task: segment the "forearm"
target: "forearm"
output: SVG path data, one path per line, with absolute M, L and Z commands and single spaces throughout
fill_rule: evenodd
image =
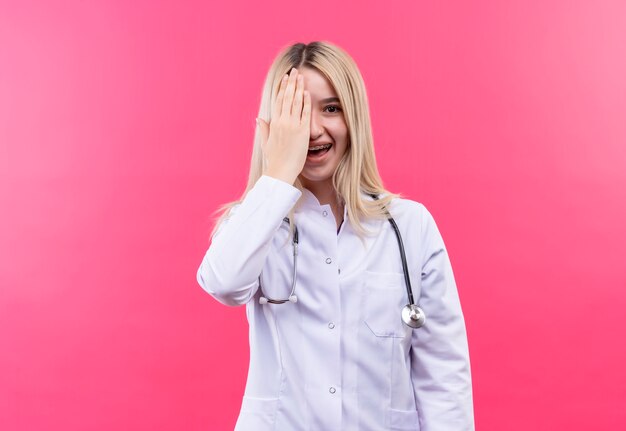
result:
M 246 303 L 254 294 L 258 285 L 258 279 L 270 250 L 271 242 L 283 219 L 302 193 L 298 189 L 278 179 L 262 176 L 248 193 L 242 202 L 214 235 L 213 240 L 202 261 L 197 273 L 197 279 L 202 288 L 221 302 L 228 305 L 238 305 Z

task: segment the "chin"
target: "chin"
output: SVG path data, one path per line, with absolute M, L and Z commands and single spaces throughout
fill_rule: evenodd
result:
M 332 173 L 320 173 L 302 172 L 299 177 L 302 183 L 305 184 L 315 182 L 319 183 L 320 182 L 332 182 Z

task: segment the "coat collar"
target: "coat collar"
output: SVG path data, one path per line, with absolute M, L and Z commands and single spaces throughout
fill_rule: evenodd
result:
M 309 210 L 326 210 L 330 209 L 330 205 L 328 204 L 321 205 L 319 201 L 315 195 L 308 188 L 303 188 L 301 197 L 299 198 L 297 207 L 296 211 Z M 368 194 L 362 191 L 360 193 L 361 198 L 367 200 L 373 200 L 373 198 Z M 347 205 L 344 205 L 344 220 L 347 215 Z

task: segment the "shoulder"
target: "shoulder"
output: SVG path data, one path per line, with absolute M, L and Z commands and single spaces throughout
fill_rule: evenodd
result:
M 433 216 L 422 202 L 404 197 L 396 197 L 391 201 L 390 208 L 390 212 L 395 218 L 397 213 L 397 217 L 405 217 L 422 222 L 424 220 Z
M 395 220 L 399 227 L 409 235 L 419 238 L 422 243 L 431 243 L 440 236 L 435 218 L 429 209 L 422 202 L 402 197 L 392 199 L 390 206 L 390 213 Z
M 418 225 L 421 226 L 432 220 L 432 215 L 425 205 L 421 202 L 403 196 L 399 196 L 392 199 L 387 208 L 392 217 L 396 220 L 402 220 L 404 224 Z M 364 200 L 373 201 L 374 197 L 362 191 L 362 197 Z M 386 198 L 391 193 L 384 192 L 379 195 L 379 198 Z
M 440 252 L 445 249 L 445 245 L 437 224 L 430 210 L 421 202 L 405 198 L 396 198 L 392 200 L 390 212 L 396 221 L 400 229 L 407 238 L 412 238 L 419 244 L 420 262 L 425 262 L 429 256 Z

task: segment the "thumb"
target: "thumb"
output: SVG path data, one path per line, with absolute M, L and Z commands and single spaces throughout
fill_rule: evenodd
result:
M 267 123 L 262 119 L 257 117 L 256 120 L 257 126 L 259 129 L 260 134 L 261 138 L 261 143 L 263 147 L 264 147 L 268 139 L 269 131 L 269 127 Z

